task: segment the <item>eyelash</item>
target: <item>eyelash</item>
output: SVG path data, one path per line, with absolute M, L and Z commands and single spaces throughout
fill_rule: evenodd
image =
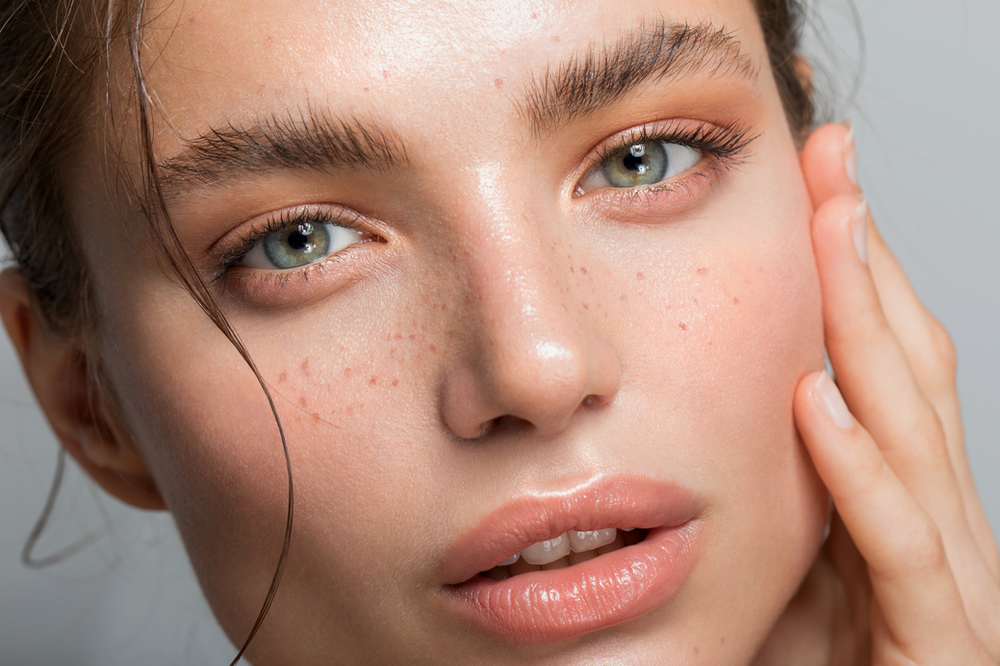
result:
M 741 124 L 681 126 L 676 121 L 664 126 L 646 125 L 629 130 L 598 148 L 590 159 L 584 174 L 588 174 L 622 151 L 635 144 L 653 142 L 678 144 L 700 151 L 713 160 L 715 168 L 730 169 L 740 165 L 747 156 L 746 149 L 759 135 L 753 135 L 750 128 Z M 332 224 L 361 232 L 365 231 L 358 222 L 359 214 L 337 214 L 323 208 L 311 207 L 283 211 L 267 219 L 264 226 L 251 231 L 234 247 L 225 251 L 216 263 L 212 285 L 224 285 L 233 269 L 269 234 L 286 228 L 291 225 L 309 222 L 315 224 Z M 666 181 L 661 183 L 639 188 L 602 188 L 601 195 L 614 197 L 619 204 L 632 204 L 638 196 L 653 196 L 691 185 L 686 181 Z M 334 253 L 324 260 L 301 268 L 275 272 L 275 276 L 283 282 L 296 273 L 304 273 L 322 266 L 340 253 Z M 379 236 L 366 231 L 372 241 L 381 241 Z M 691 177 L 708 177 L 704 172 Z
M 646 125 L 628 130 L 597 149 L 581 178 L 598 168 L 617 154 L 635 144 L 659 142 L 682 145 L 702 152 L 714 161 L 713 168 L 727 170 L 740 166 L 748 156 L 747 149 L 761 134 L 752 134 L 752 127 L 735 122 L 724 125 L 699 124 L 694 126 L 680 126 L 682 121 L 673 121 L 665 126 Z M 660 183 L 639 188 L 603 188 L 600 195 L 614 197 L 620 203 L 630 204 L 639 196 L 648 196 L 686 186 L 685 181 L 665 181 Z M 695 176 L 708 176 L 703 172 Z M 582 196 L 590 192 L 577 195 Z
M 365 230 L 358 222 L 359 214 L 336 214 L 322 208 L 312 207 L 304 210 L 300 209 L 285 210 L 267 219 L 264 226 L 253 230 L 243 237 L 236 246 L 225 251 L 216 263 L 212 284 L 217 285 L 224 284 L 232 270 L 268 235 L 296 224 L 309 223 L 320 225 L 331 224 L 361 232 L 369 236 L 371 241 L 381 241 L 380 237 Z M 274 272 L 283 276 L 294 271 L 302 272 L 315 269 L 337 254 L 333 254 L 321 261 L 296 269 Z

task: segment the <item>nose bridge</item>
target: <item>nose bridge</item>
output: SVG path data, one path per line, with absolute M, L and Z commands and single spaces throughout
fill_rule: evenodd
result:
M 471 297 L 465 325 L 472 344 L 450 379 L 445 414 L 449 427 L 463 437 L 475 437 L 488 424 L 505 416 L 529 423 L 547 435 L 562 430 L 581 406 L 604 404 L 614 396 L 620 381 L 617 359 L 612 348 L 584 315 L 579 287 L 572 278 L 566 258 L 570 241 L 556 211 L 548 211 L 532 197 L 492 188 L 462 215 L 464 269 Z

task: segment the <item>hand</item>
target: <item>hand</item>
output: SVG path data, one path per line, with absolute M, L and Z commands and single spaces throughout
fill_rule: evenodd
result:
M 837 384 L 825 373 L 814 373 L 801 380 L 793 403 L 797 425 L 817 469 L 834 501 L 836 512 L 824 551 L 804 587 L 811 591 L 812 601 L 796 601 L 816 613 L 816 598 L 829 602 L 825 620 L 834 633 L 822 658 L 815 663 L 833 664 L 992 665 L 1000 664 L 1000 555 L 973 483 L 965 451 L 955 383 L 955 352 L 948 334 L 920 302 L 899 265 L 876 230 L 855 182 L 853 137 L 845 126 L 827 125 L 813 134 L 802 154 L 803 170 L 816 211 L 811 230 L 822 290 L 825 337 Z M 839 585 L 833 588 L 828 579 L 835 576 Z

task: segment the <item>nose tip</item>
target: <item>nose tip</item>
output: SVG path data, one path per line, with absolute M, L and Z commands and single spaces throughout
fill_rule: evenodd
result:
M 498 425 L 516 423 L 530 428 L 543 436 L 551 436 L 564 430 L 578 411 L 596 409 L 612 400 L 620 388 L 621 376 L 618 358 L 608 344 L 585 328 L 577 328 L 557 338 L 538 340 L 523 345 L 510 338 L 494 345 L 474 363 L 465 365 L 464 369 L 453 374 L 446 393 L 444 420 L 451 431 L 464 439 L 475 439 Z

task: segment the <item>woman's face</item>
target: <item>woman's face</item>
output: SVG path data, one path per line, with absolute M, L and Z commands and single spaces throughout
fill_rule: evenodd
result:
M 797 380 L 824 363 L 819 295 L 808 230 L 811 209 L 753 5 L 749 0 L 394 1 L 302 1 L 158 2 L 146 12 L 144 67 L 153 104 L 154 148 L 173 225 L 194 263 L 205 275 L 272 392 L 289 444 L 296 497 L 291 553 L 276 600 L 250 651 L 256 665 L 350 663 L 746 663 L 810 567 L 822 538 L 828 500 L 797 438 L 790 405 Z M 93 142 L 72 173 L 75 209 L 100 308 L 99 351 L 126 424 L 172 511 L 208 599 L 229 637 L 241 643 L 259 610 L 278 558 L 285 525 L 287 484 L 278 430 L 251 371 L 158 258 L 145 225 L 117 190 L 99 184 L 120 136 L 112 129 Z M 631 545 L 580 551 L 543 569 L 524 561 L 480 575 L 524 548 L 567 532 L 612 528 Z M 126 165 L 139 160 L 125 142 Z

